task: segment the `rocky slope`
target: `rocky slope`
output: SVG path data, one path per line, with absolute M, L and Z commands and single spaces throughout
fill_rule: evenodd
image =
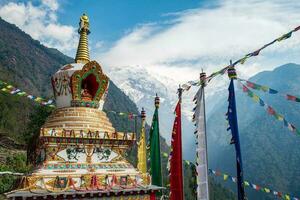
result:
M 26 91 L 30 91 L 34 95 L 40 95 L 46 97 L 52 97 L 50 82 L 50 77 L 58 68 L 67 63 L 73 62 L 73 60 L 54 49 L 50 49 L 42 45 L 37 41 L 33 39 L 15 26 L 6 22 L 0 18 L 0 79 L 21 88 Z M 2 93 L 0 91 L 0 131 L 2 133 L 2 138 L 6 138 L 3 144 L 2 150 L 8 152 L 7 146 L 13 140 L 17 141 L 15 148 L 30 147 L 28 153 L 29 158 L 32 157 L 31 153 L 34 147 L 32 142 L 37 135 L 40 127 L 48 115 L 50 114 L 51 110 L 34 104 L 25 98 Z M 139 113 L 138 108 L 134 102 L 112 82 L 111 82 L 106 102 L 104 106 L 105 110 L 110 110 L 126 112 Z M 26 164 L 26 155 L 23 151 L 13 155 L 7 154 L 7 156 L 0 165 L 0 170 L 9 170 L 23 172 L 28 172 L 32 168 Z M 194 199 L 194 184 L 192 180 L 194 176 L 193 169 L 187 168 L 185 171 L 185 182 L 187 186 L 185 191 L 186 199 Z M 132 126 L 128 123 L 128 119 L 113 115 L 114 114 L 107 114 L 117 130 L 132 130 Z M 0 193 L 9 190 L 13 182 L 13 178 L 4 176 L 0 178 Z M 219 185 L 213 184 L 212 191 L 219 196 L 224 194 L 225 199 L 232 199 L 227 197 L 231 194 L 228 190 L 224 190 Z M 136 163 L 136 146 L 128 154 L 130 162 Z M 163 137 L 161 143 L 162 152 L 169 153 L 169 147 Z M 163 165 L 164 179 L 167 180 L 168 173 L 166 168 L 167 158 L 163 156 Z M 167 120 L 173 120 L 168 117 L 161 117 L 161 121 Z M 140 86 L 133 79 L 131 84 L 135 86 Z M 166 91 L 162 91 L 162 102 Z M 148 119 L 153 118 L 148 112 Z M 150 92 L 146 90 L 145 93 Z

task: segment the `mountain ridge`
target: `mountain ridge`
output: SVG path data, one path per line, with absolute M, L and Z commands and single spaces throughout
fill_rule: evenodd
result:
M 298 147 L 300 144 L 300 138 L 291 132 L 284 126 L 282 121 L 277 120 L 266 112 L 260 105 L 256 103 L 244 93 L 241 90 L 236 81 L 236 94 L 240 137 L 244 168 L 245 180 L 280 191 L 292 194 L 296 196 L 300 196 L 299 184 L 300 178 L 300 174 L 297 169 L 300 164 L 300 151 Z M 226 122 L 224 114 L 227 110 L 227 91 L 225 92 L 220 105 L 216 108 L 207 121 L 209 157 L 209 164 L 211 168 L 218 169 L 235 175 L 235 154 L 234 146 L 229 144 L 231 137 L 231 133 L 226 131 Z M 268 86 L 283 93 L 294 94 L 298 94 L 300 89 L 299 83 L 300 81 L 300 65 L 289 63 L 278 67 L 271 71 L 265 71 L 253 76 L 249 80 L 259 84 Z M 253 92 L 261 97 L 267 104 L 272 106 L 277 112 L 283 114 L 290 123 L 300 126 L 299 114 L 300 108 L 300 104 L 296 102 L 287 101 L 285 97 L 279 94 L 270 94 L 258 91 L 250 88 Z M 273 199 L 273 195 L 268 195 L 247 190 L 250 199 Z M 235 189 L 232 185 L 230 188 Z
M 64 55 L 57 50 L 45 47 L 15 26 L 6 22 L 0 18 L 0 79 L 15 85 L 25 91 L 29 91 L 33 94 L 51 98 L 51 91 L 50 76 L 58 69 L 65 64 L 74 62 L 74 59 Z M 0 132 L 22 144 L 32 147 L 31 139 L 39 133 L 39 129 L 50 112 L 48 108 L 39 106 L 26 98 L 7 94 L 0 92 Z M 111 81 L 107 98 L 104 107 L 105 110 L 113 110 L 138 114 L 139 111 L 135 103 Z M 8 149 L 4 149 L 0 148 L 0 154 L 5 151 L 7 156 L 4 164 L 0 164 L 0 171 L 9 170 L 26 173 L 30 172 L 30 165 L 26 165 L 26 155 L 24 152 L 16 155 L 10 155 Z M 186 199 L 194 199 L 195 195 L 193 182 L 190 180 L 194 178 L 194 170 L 187 168 L 185 171 L 185 183 L 190 183 L 185 185 L 185 195 Z M 110 113 L 107 114 L 113 125 L 118 130 L 131 130 L 131 126 L 128 126 L 128 119 L 117 116 Z M 213 182 L 211 190 L 215 194 L 216 198 L 224 194 L 228 200 L 233 198 L 232 193 Z M 13 183 L 13 178 L 8 176 L 0 177 L 0 193 L 4 191 L 10 190 Z M 128 153 L 128 159 L 136 166 L 136 145 Z M 166 166 L 168 157 L 162 156 L 164 178 L 168 178 L 168 171 Z M 162 152 L 168 154 L 170 149 L 163 137 L 161 143 Z M 148 113 L 149 119 L 152 116 Z M 146 129 L 149 130 L 149 125 Z

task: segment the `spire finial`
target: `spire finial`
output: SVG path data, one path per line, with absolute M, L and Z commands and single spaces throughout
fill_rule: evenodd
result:
M 141 116 L 142 120 L 145 120 L 146 116 L 146 112 L 142 106 Z
M 235 68 L 233 64 L 232 65 L 232 60 L 230 60 L 230 65 L 227 71 L 228 73 L 228 77 L 231 79 L 237 79 L 237 76 Z
M 182 89 L 181 85 L 179 85 L 178 89 L 178 93 L 177 91 L 179 100 L 181 103 L 182 98 L 183 88 Z
M 160 99 L 157 94 L 156 92 L 155 103 L 155 107 L 158 108 L 159 108 L 160 100 Z
M 89 54 L 88 43 L 88 39 L 87 35 L 90 33 L 89 26 L 89 20 L 88 16 L 84 13 L 80 18 L 78 33 L 80 34 L 80 37 L 76 55 L 75 62 L 78 63 L 84 63 L 84 64 L 90 61 Z
M 206 74 L 203 70 L 203 69 L 202 67 L 202 72 L 200 74 L 200 84 L 203 88 L 204 87 L 207 85 Z

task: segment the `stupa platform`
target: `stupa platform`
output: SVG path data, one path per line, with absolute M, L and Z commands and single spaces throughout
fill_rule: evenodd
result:
M 81 131 L 79 130 L 85 131 L 89 130 L 94 131 L 113 133 L 115 131 L 105 112 L 101 110 L 92 108 L 84 107 L 62 107 L 64 108 L 59 108 L 54 111 L 48 118 L 44 125 L 43 125 L 42 129 L 46 129 L 50 130 L 55 129 Z
M 155 196 L 155 192 L 162 190 L 164 188 L 151 185 L 147 186 L 136 186 L 132 188 L 128 188 L 119 186 L 113 187 L 109 189 L 83 190 L 82 191 L 74 189 L 70 189 L 66 191 L 62 192 L 57 192 L 54 194 L 53 192 L 46 190 L 40 190 L 22 191 L 13 191 L 6 194 L 8 198 L 15 200 L 22 200 L 26 199 L 30 200 L 58 199 L 95 199 L 99 198 L 103 199 L 126 200 L 150 200 L 150 196 Z

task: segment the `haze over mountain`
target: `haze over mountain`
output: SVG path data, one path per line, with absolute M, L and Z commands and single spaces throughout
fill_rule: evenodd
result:
M 67 63 L 73 62 L 72 58 L 66 56 L 57 50 L 45 47 L 15 26 L 6 22 L 0 18 L 0 79 L 8 82 L 34 95 L 41 95 L 45 97 L 51 97 L 52 94 L 50 81 L 50 77 L 58 68 Z M 0 171 L 5 170 L 17 171 L 27 173 L 30 168 L 26 164 L 26 156 L 24 146 L 34 147 L 34 144 L 30 142 L 39 131 L 40 127 L 43 123 L 50 111 L 33 103 L 33 102 L 23 97 L 14 96 L 0 92 L 0 134 L 1 138 L 0 149 Z M 127 112 L 131 112 L 137 114 L 139 111 L 135 103 L 126 95 L 111 81 L 106 102 L 104 106 L 105 110 L 111 110 Z M 194 183 L 193 181 L 194 167 L 185 165 L 185 194 L 187 199 L 193 198 Z M 217 200 L 221 196 L 229 200 L 233 199 L 232 193 L 211 180 L 211 192 L 213 199 Z M 128 119 L 108 113 L 108 116 L 116 129 L 121 131 L 126 130 L 132 131 L 132 124 L 128 124 Z M 0 199 L 1 193 L 10 189 L 13 179 L 12 177 L 0 177 Z M 129 153 L 128 158 L 133 164 L 136 164 L 136 148 L 134 147 Z M 163 156 L 162 160 L 163 164 L 164 180 L 167 180 L 168 173 L 166 167 L 168 157 Z M 169 153 L 169 147 L 163 137 L 161 143 L 162 152 Z M 149 86 L 148 82 L 139 82 L 132 78 L 132 85 L 138 87 L 144 85 Z M 21 157 L 15 157 L 14 151 L 19 148 L 23 147 L 20 151 Z M 162 106 L 166 101 L 164 97 L 166 91 L 162 91 Z M 167 120 L 166 116 L 161 115 L 160 121 Z M 153 102 L 149 101 L 149 109 L 153 106 Z M 13 141 L 16 143 L 6 144 L 5 141 Z M 145 92 L 150 92 L 152 85 Z M 151 116 L 149 111 L 148 116 L 149 120 Z M 122 77 L 121 71 L 118 76 Z M 173 120 L 173 117 L 168 120 Z
M 299 186 L 300 176 L 298 168 L 300 164 L 299 136 L 295 136 L 283 126 L 282 122 L 277 121 L 266 113 L 262 108 L 242 93 L 236 83 L 237 95 L 239 124 L 245 173 L 245 180 L 292 194 L 296 197 L 300 195 Z M 37 95 L 50 96 L 51 89 L 49 79 L 52 73 L 56 71 L 62 65 L 74 60 L 53 49 L 46 48 L 16 27 L 0 19 L 0 79 L 11 82 L 23 89 Z M 118 67 L 120 68 L 104 69 L 119 88 L 112 84 L 111 88 L 113 95 L 108 97 L 107 109 L 138 112 L 137 106 L 146 108 L 149 122 L 152 118 L 153 104 L 153 98 L 157 92 L 161 98 L 160 114 L 162 133 L 168 140 L 171 132 L 172 122 L 174 118 L 173 107 L 177 99 L 176 92 L 177 85 L 173 83 L 171 79 L 163 79 L 141 69 L 143 67 Z M 234 147 L 229 145 L 231 135 L 226 130 L 227 126 L 225 116 L 227 109 L 227 101 L 228 91 L 219 89 L 216 95 L 209 96 L 207 100 L 208 131 L 209 163 L 211 168 L 220 170 L 235 175 Z M 34 107 L 28 100 L 1 95 L 0 102 L 1 109 L 0 116 L 0 131 L 8 134 L 19 139 L 23 135 L 17 135 L 28 126 L 28 117 Z M 300 90 L 300 65 L 292 64 L 287 64 L 270 71 L 262 72 L 252 77 L 252 81 L 270 86 L 283 92 L 298 95 Z M 260 92 L 254 91 L 296 126 L 300 127 L 300 120 L 299 115 L 300 107 L 299 103 L 286 101 L 281 95 L 267 95 Z M 184 149 L 186 158 L 193 160 L 194 156 L 194 139 L 192 123 L 188 119 L 189 113 L 185 113 L 184 126 Z M 250 199 L 274 199 L 270 196 L 247 190 Z M 128 127 L 126 122 L 118 123 L 119 119 L 113 116 L 109 116 L 115 126 L 121 129 Z M 194 92 L 187 93 L 189 100 Z M 236 187 L 232 184 L 227 184 L 233 189 Z M 117 99 L 123 99 L 117 104 Z M 121 88 L 126 95 L 121 93 Z M 192 105 L 189 101 L 187 104 Z
M 300 137 L 291 132 L 284 126 L 282 121 L 278 121 L 272 116 L 267 113 L 260 105 L 256 103 L 245 94 L 241 90 L 236 82 L 238 119 L 244 168 L 245 180 L 283 192 L 289 193 L 297 197 L 300 197 L 300 189 L 299 185 L 300 177 L 299 169 L 300 163 Z M 228 93 L 227 90 L 219 98 L 219 103 L 209 115 L 207 123 L 209 158 L 209 164 L 211 168 L 216 169 L 235 175 L 235 153 L 233 145 L 229 145 L 231 137 L 231 133 L 226 131 L 227 125 L 224 114 L 227 112 L 227 101 Z M 300 96 L 300 88 L 299 84 L 300 80 L 300 65 L 291 63 L 276 68 L 272 71 L 265 71 L 253 76 L 250 80 L 256 83 L 268 86 L 284 93 Z M 300 104 L 296 102 L 288 101 L 281 94 L 269 94 L 262 92 L 252 90 L 264 100 L 267 104 L 272 106 L 277 112 L 283 114 L 287 120 L 297 127 L 300 127 L 300 120 L 299 116 L 300 110 Z M 265 194 L 255 192 L 248 190 L 249 199 L 275 199 L 272 195 L 268 196 Z M 233 184 L 228 184 L 233 188 Z
M 238 83 L 236 83 L 239 125 L 241 137 L 242 152 L 244 160 L 245 180 L 280 191 L 292 194 L 297 197 L 300 196 L 299 186 L 300 176 L 297 169 L 300 164 L 300 151 L 298 147 L 300 144 L 300 137 L 292 134 L 283 124 L 267 114 L 266 111 L 243 93 L 242 93 Z M 164 83 L 160 81 L 160 77 L 156 77 L 139 67 L 129 67 L 114 68 L 108 72 L 124 92 L 141 107 L 145 107 L 149 114 L 152 112 L 153 102 L 152 100 L 156 92 L 160 94 L 162 101 L 160 109 L 162 125 L 162 132 L 167 138 L 171 128 L 173 117 L 173 106 L 177 99 L 175 87 L 167 87 Z M 230 132 L 226 131 L 227 127 L 227 123 L 225 119 L 225 114 L 227 111 L 227 102 L 228 94 L 226 86 L 216 88 L 215 94 L 208 96 L 206 100 L 208 123 L 207 131 L 208 135 L 209 159 L 210 168 L 217 169 L 235 176 L 235 154 L 234 147 L 229 144 L 231 137 Z M 300 65 L 290 63 L 276 68 L 272 71 L 264 71 L 250 78 L 254 82 L 267 85 L 286 93 L 298 95 L 300 91 Z M 300 104 L 290 101 L 286 101 L 284 97 L 279 95 L 269 95 L 253 90 L 262 98 L 295 125 L 300 126 L 299 114 L 300 108 Z M 193 160 L 195 155 L 190 152 L 194 152 L 193 124 L 189 118 L 189 113 L 185 113 L 184 118 L 183 130 L 184 134 L 183 140 L 185 145 L 185 158 Z M 247 189 L 248 199 L 273 199 L 273 196 Z M 221 78 L 225 85 L 228 85 L 229 81 L 226 74 Z M 235 185 L 221 182 L 221 184 L 229 187 L 230 189 L 235 190 Z M 189 95 L 185 99 L 191 99 L 191 94 L 195 93 L 193 90 L 185 95 Z M 194 105 L 187 101 L 186 104 Z M 211 85 L 215 83 L 212 80 Z M 207 90 L 211 89 L 210 85 Z M 148 116 L 148 120 L 152 118 Z
M 160 97 L 161 102 L 159 111 L 160 115 L 160 119 L 161 134 L 167 140 L 168 144 L 171 139 L 171 135 L 174 117 L 174 106 L 178 100 L 177 93 L 177 87 L 171 79 L 161 76 L 156 76 L 150 73 L 141 66 L 125 66 L 117 68 L 108 68 L 107 72 L 111 78 L 125 94 L 127 94 L 137 105 L 140 108 L 144 107 L 147 113 L 147 121 L 150 125 L 152 119 L 154 103 L 154 98 L 156 94 Z M 191 114 L 184 111 L 191 110 L 193 105 L 191 99 L 192 92 L 183 98 L 185 98 L 183 115 L 182 114 L 183 128 L 183 148 L 184 158 L 189 160 L 194 161 L 196 155 L 190 153 L 191 151 L 195 152 L 195 146 L 194 127 L 191 121 Z
M 245 179 L 284 192 L 289 192 L 296 196 L 300 196 L 299 187 L 300 175 L 297 169 L 300 164 L 299 157 L 299 139 L 287 130 L 282 124 L 266 114 L 264 110 L 239 91 L 237 95 L 238 103 L 238 113 L 245 172 Z M 46 48 L 13 25 L 0 20 L 0 79 L 11 82 L 25 90 L 30 91 L 36 95 L 50 96 L 50 89 L 49 78 L 60 66 L 73 60 L 54 49 Z M 116 83 L 140 108 L 145 107 L 148 112 L 148 121 L 152 118 L 153 98 L 157 92 L 162 98 L 160 111 L 162 124 L 162 134 L 167 137 L 171 132 L 173 117 L 173 106 L 176 101 L 176 91 L 177 85 L 173 83 L 171 79 L 161 80 L 161 77 L 156 77 L 146 71 L 141 70 L 141 67 L 121 67 L 106 71 Z M 217 95 L 209 97 L 208 102 L 208 140 L 210 168 L 218 169 L 235 175 L 234 164 L 234 149 L 229 144 L 231 136 L 226 130 L 227 126 L 224 115 L 227 109 L 227 98 L 228 94 L 226 90 L 220 90 Z M 33 106 L 28 101 L 2 96 L 1 105 L 3 109 L 0 115 L 2 132 L 10 132 L 14 137 L 27 126 L 29 115 Z M 250 79 L 259 83 L 268 85 L 276 89 L 293 94 L 299 94 L 300 69 L 298 65 L 288 64 L 270 72 L 262 72 Z M 265 100 L 297 126 L 300 122 L 298 115 L 300 107 L 297 103 L 285 101 L 280 95 L 267 96 L 261 93 L 261 97 Z M 187 119 L 188 113 L 184 121 L 184 133 L 184 149 L 186 157 L 193 160 L 195 154 L 193 149 L 194 145 L 193 126 Z M 115 90 L 115 99 L 124 98 L 124 102 L 117 105 L 111 101 L 108 108 L 139 112 L 133 102 L 116 87 L 112 84 L 111 88 Z M 116 124 L 117 119 L 110 116 L 115 125 L 124 128 L 126 124 L 120 125 Z M 258 198 L 254 193 L 249 190 L 250 197 Z M 260 199 L 265 198 L 265 194 L 258 194 Z M 16 126 L 20 119 L 26 119 Z M 128 107 L 120 107 L 128 104 Z M 9 104 L 4 102 L 9 100 Z M 21 107 L 23 112 L 19 112 Z
M 106 72 L 111 71 L 111 79 L 136 103 L 139 108 L 146 107 L 149 122 L 152 115 L 151 110 L 153 98 L 156 92 L 165 100 L 161 106 L 160 113 L 165 121 L 161 123 L 162 133 L 169 140 L 172 127 L 173 111 L 176 99 L 176 89 L 178 85 L 198 78 L 198 74 L 202 68 L 209 74 L 228 63 L 230 59 L 235 59 L 242 56 L 298 26 L 299 12 L 299 0 L 267 0 L 263 1 L 251 0 L 238 2 L 230 0 L 205 0 L 184 2 L 180 1 L 172 2 L 167 1 L 149 2 L 149 5 L 139 1 L 115 3 L 101 1 L 91 4 L 87 1 L 28 0 L 8 1 L 0 1 L 0 16 L 6 20 L 15 24 L 31 36 L 47 46 L 54 47 L 72 57 L 76 51 L 76 41 L 78 40 L 77 25 L 74 21 L 84 11 L 91 16 L 91 33 L 89 37 L 92 57 L 103 64 Z M 248 77 L 262 70 L 271 69 L 278 65 L 288 62 L 299 62 L 299 54 L 300 40 L 296 32 L 291 39 L 274 45 L 263 52 L 263 56 L 247 60 L 244 66 L 240 68 L 240 74 Z M 195 154 L 189 154 L 190 147 L 194 147 L 194 139 L 192 123 L 187 119 L 191 117 L 193 90 L 183 96 L 189 96 L 183 101 L 184 121 L 184 158 L 195 161 Z M 222 84 L 223 81 L 213 80 L 213 89 L 206 89 L 208 98 L 210 93 L 216 94 L 216 85 Z M 217 102 L 214 95 L 207 105 L 208 115 Z M 128 73 L 121 76 L 112 67 L 128 69 Z M 132 80 L 136 83 L 149 83 L 149 89 L 137 87 Z M 150 91 L 149 95 L 141 98 L 140 94 L 145 90 Z M 133 67 L 139 65 L 142 70 Z M 165 96 L 166 88 L 169 94 Z

